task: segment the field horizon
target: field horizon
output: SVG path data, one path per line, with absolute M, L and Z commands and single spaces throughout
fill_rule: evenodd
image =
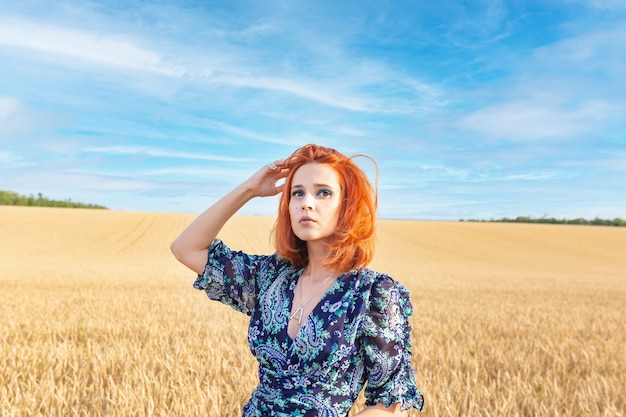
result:
M 196 214 L 34 207 L 0 206 L 0 416 L 238 416 L 256 382 L 256 365 L 246 343 L 247 318 L 192 289 L 194 274 L 176 262 L 168 246 Z M 626 335 L 623 329 L 626 318 L 626 228 L 614 227 L 538 224 L 381 219 L 378 223 L 378 246 L 371 268 L 391 275 L 410 290 L 415 313 L 411 318 L 413 329 L 413 361 L 426 402 L 425 413 L 409 412 L 410 416 L 624 416 L 626 405 L 622 390 L 626 383 Z M 275 217 L 235 215 L 218 236 L 232 248 L 255 253 L 272 253 L 269 236 Z M 364 407 L 360 399 L 350 415 Z

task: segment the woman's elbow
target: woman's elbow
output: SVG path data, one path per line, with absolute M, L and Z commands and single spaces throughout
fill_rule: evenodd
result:
M 188 266 L 192 251 L 183 244 L 180 239 L 176 239 L 171 243 L 170 248 L 171 253 L 173 254 L 178 261 L 187 266 Z
M 190 249 L 181 244 L 180 240 L 175 240 L 170 246 L 170 250 L 178 261 L 185 266 L 196 273 L 200 274 L 203 272 L 206 262 L 208 249 L 196 250 Z
M 170 249 L 171 253 L 175 256 L 176 259 L 180 261 L 182 256 L 184 252 L 180 246 L 181 246 L 178 240 L 179 239 L 175 239 L 170 245 Z

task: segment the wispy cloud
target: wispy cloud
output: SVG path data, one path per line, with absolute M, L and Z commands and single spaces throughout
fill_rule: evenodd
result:
M 5 167 L 9 166 L 12 167 L 23 167 L 28 166 L 34 164 L 28 162 L 20 155 L 16 153 L 7 151 L 0 151 L 0 161 Z
M 588 7 L 599 10 L 606 11 L 617 11 L 626 10 L 626 3 L 621 0 L 563 0 L 567 3 L 581 4 Z
M 157 73 L 172 76 L 182 76 L 181 70 L 167 65 L 163 62 L 163 57 L 154 51 L 142 47 L 123 36 L 105 33 L 96 33 L 84 30 L 33 22 L 15 18 L 9 19 L 5 17 L 0 20 L 0 45 L 16 48 L 22 48 L 50 54 L 58 55 L 68 58 L 79 59 L 102 65 Z
M 259 142 L 271 143 L 285 145 L 289 145 L 294 143 L 293 137 L 287 138 L 277 137 L 272 135 L 264 134 L 252 130 L 230 125 L 226 123 L 212 120 L 205 119 L 203 122 L 208 125 L 235 137 L 248 139 Z
M 245 158 L 235 157 L 213 154 L 182 152 L 144 146 L 108 146 L 104 147 L 87 147 L 82 151 L 88 153 L 97 153 L 109 155 L 130 155 L 165 158 L 202 160 L 228 162 L 250 162 L 255 160 L 251 158 Z
M 462 115 L 458 123 L 459 129 L 478 134 L 487 139 L 534 140 L 551 140 L 568 141 L 600 135 L 619 126 L 626 127 L 626 123 L 622 116 L 626 108 L 626 80 L 622 75 L 626 70 L 626 57 L 623 46 L 626 41 L 626 32 L 622 29 L 608 29 L 603 27 L 581 33 L 535 49 L 527 56 L 513 61 L 509 70 L 513 74 L 504 81 L 498 80 L 488 84 L 480 92 L 486 104 Z
M 518 174 L 508 174 L 502 177 L 501 180 L 506 181 L 542 181 L 566 178 L 570 176 L 558 171 L 535 171 L 533 172 L 526 172 Z
M 318 103 L 322 105 L 359 112 L 374 113 L 410 113 L 428 108 L 431 100 L 440 95 L 433 86 L 394 71 L 378 63 L 369 63 L 360 58 L 355 62 L 349 54 L 335 57 L 344 67 L 341 72 L 328 72 L 323 79 L 302 76 L 284 75 L 285 69 L 272 62 L 259 66 L 258 60 L 236 45 L 229 45 L 229 39 L 218 40 L 225 50 L 219 52 L 214 48 L 202 51 L 186 45 L 173 43 L 160 47 L 142 39 L 145 35 L 132 35 L 64 26 L 13 17 L 0 18 L 0 44 L 12 48 L 23 49 L 53 57 L 72 58 L 54 62 L 58 65 L 76 66 L 74 59 L 99 67 L 109 67 L 176 78 L 197 83 L 200 88 L 209 88 L 216 85 L 273 92 Z M 389 88 L 390 84 L 406 98 L 389 99 L 387 94 L 376 94 L 382 87 Z M 261 33 L 270 25 L 262 25 L 255 28 L 246 28 L 247 35 Z M 320 62 L 324 62 L 327 57 L 319 56 Z
M 24 135 L 28 135 L 43 129 L 48 129 L 58 125 L 59 116 L 48 110 L 40 110 L 34 109 L 26 105 L 22 99 L 12 96 L 0 96 L 0 143 L 6 144 L 19 142 Z
M 5 121 L 11 116 L 20 111 L 23 107 L 19 99 L 12 97 L 4 97 L 0 96 L 0 121 Z
M 607 103 L 597 102 L 591 102 L 576 104 L 553 102 L 550 97 L 542 97 L 541 95 L 531 100 L 503 103 L 480 109 L 461 118 L 458 128 L 478 133 L 487 138 L 518 140 L 542 140 L 546 139 L 569 140 L 582 137 L 602 126 L 608 115 L 614 108 Z
M 615 25 L 608 23 L 607 27 L 597 28 L 558 41 L 536 49 L 533 59 L 539 71 L 556 71 L 569 70 L 561 75 L 567 76 L 600 72 L 612 78 L 623 88 L 626 82 L 620 76 L 625 68 L 623 46 L 626 41 L 626 29 L 619 25 Z M 593 81 L 594 77 L 587 80 Z
M 507 20 L 511 19 L 509 10 L 502 1 L 496 0 L 483 3 L 477 3 L 469 2 L 465 3 L 457 2 L 451 2 L 451 14 L 452 18 L 446 27 L 446 37 L 457 46 L 469 49 L 477 49 L 489 44 L 493 44 L 506 38 L 510 34 Z

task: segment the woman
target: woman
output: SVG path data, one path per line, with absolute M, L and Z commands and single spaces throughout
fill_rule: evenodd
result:
M 308 145 L 296 150 L 289 158 L 268 164 L 217 202 L 194 220 L 171 245 L 172 252 L 180 261 L 199 275 L 193 287 L 206 291 L 209 298 L 220 301 L 250 316 L 248 339 L 251 350 L 259 362 L 259 383 L 244 408 L 244 416 L 346 416 L 364 385 L 367 408 L 358 415 L 372 416 L 404 415 L 409 408 L 423 409 L 423 397 L 415 385 L 415 372 L 411 365 L 409 316 L 413 311 L 408 292 L 390 277 L 365 268 L 372 258 L 375 228 L 376 196 L 366 176 L 351 159 L 332 149 L 314 145 Z M 273 233 L 276 254 L 268 256 L 254 255 L 233 251 L 216 237 L 222 227 L 243 205 L 254 197 L 272 196 L 281 193 L 278 217 Z

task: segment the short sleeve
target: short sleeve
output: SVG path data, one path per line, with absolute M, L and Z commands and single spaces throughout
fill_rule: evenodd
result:
M 380 403 L 387 407 L 397 403 L 401 403 L 401 409 L 405 411 L 412 408 L 422 411 L 424 403 L 423 396 L 417 388 L 415 371 L 411 363 L 411 327 L 407 319 L 412 315 L 412 306 L 408 292 L 402 285 L 385 275 L 381 275 L 373 285 L 370 297 L 369 310 L 363 323 L 363 345 L 365 366 L 368 371 L 368 380 L 365 392 L 366 402 L 368 406 Z
M 205 291 L 210 299 L 222 302 L 245 314 L 250 315 L 256 303 L 258 291 L 258 281 L 262 263 L 270 256 L 250 255 L 243 252 L 232 251 L 220 240 L 216 238 L 208 249 L 208 256 L 207 263 L 202 274 L 198 275 L 193 285 L 196 289 Z

